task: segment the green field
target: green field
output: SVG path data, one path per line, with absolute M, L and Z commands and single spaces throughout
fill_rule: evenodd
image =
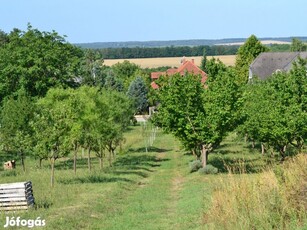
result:
M 243 169 L 245 175 L 251 179 L 256 178 L 260 171 L 271 164 L 256 151 L 251 151 L 248 147 L 248 143 L 243 143 L 234 133 L 226 139 L 215 153 L 209 156 L 209 163 L 219 168 L 221 174 L 215 175 L 202 175 L 198 173 L 189 173 L 188 163 L 195 158 L 181 150 L 179 142 L 169 135 L 164 134 L 159 130 L 153 145 L 146 154 L 145 147 L 144 133 L 141 126 L 134 126 L 126 134 L 126 141 L 116 160 L 113 167 L 108 167 L 106 161 L 104 170 L 99 170 L 98 159 L 93 156 L 92 162 L 93 166 L 92 171 L 88 172 L 86 159 L 79 155 L 77 175 L 73 174 L 71 159 L 60 160 L 56 161 L 56 182 L 54 188 L 50 188 L 50 172 L 48 162 L 44 162 L 42 170 L 38 166 L 38 161 L 33 159 L 26 159 L 27 172 L 23 173 L 19 164 L 14 172 L 0 171 L 0 183 L 15 182 L 31 180 L 33 184 L 33 190 L 36 201 L 36 207 L 28 212 L 6 213 L 0 213 L 0 227 L 4 225 L 6 216 L 14 217 L 19 216 L 23 219 L 35 219 L 39 217 L 46 220 L 46 229 L 147 229 L 219 229 L 207 215 L 212 208 L 212 196 L 218 185 L 229 176 L 227 169 L 231 169 L 234 173 L 234 178 Z

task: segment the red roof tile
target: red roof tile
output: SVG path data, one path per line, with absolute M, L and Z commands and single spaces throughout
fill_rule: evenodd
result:
M 207 79 L 207 74 L 194 64 L 194 63 L 193 59 L 191 63 L 191 61 L 184 61 L 182 65 L 177 69 L 173 68 L 169 69 L 165 72 L 152 72 L 151 74 L 151 78 L 153 79 L 157 79 L 162 75 L 170 75 L 170 76 L 176 73 L 180 73 L 181 75 L 185 75 L 188 71 L 188 73 L 199 74 L 202 76 L 201 82 L 204 83 Z M 156 89 L 160 87 L 154 82 L 151 83 L 152 88 Z
M 151 87 L 154 89 L 158 89 L 159 87 L 154 81 L 151 83 Z
M 160 76 L 165 74 L 165 72 L 152 72 L 151 75 L 151 79 L 158 79 Z

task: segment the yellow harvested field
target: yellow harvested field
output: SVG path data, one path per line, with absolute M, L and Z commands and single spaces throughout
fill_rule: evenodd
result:
M 134 63 L 142 67 L 143 68 L 154 68 L 163 66 L 178 67 L 180 66 L 182 57 L 170 57 L 164 58 L 160 57 L 162 58 L 149 58 L 129 59 L 106 59 L 104 60 L 104 64 L 108 66 L 111 66 L 119 62 L 123 62 L 124 60 L 128 60 L 129 62 Z M 224 55 L 222 56 L 214 56 L 214 58 L 219 59 L 226 65 L 229 66 L 233 66 L 235 63 L 235 55 Z M 196 56 L 194 57 L 186 57 L 186 60 L 189 60 L 194 59 L 195 64 L 199 66 L 201 62 L 202 56 Z M 207 56 L 208 59 L 212 58 L 212 56 Z

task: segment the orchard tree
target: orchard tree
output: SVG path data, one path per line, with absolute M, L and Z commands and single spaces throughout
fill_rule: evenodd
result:
M 234 125 L 234 112 L 237 108 L 236 102 L 237 100 L 237 86 L 233 79 L 233 72 L 227 72 L 227 74 L 216 76 L 216 80 L 205 87 L 201 82 L 201 78 L 192 74 L 187 74 L 184 76 L 177 74 L 164 79 L 164 83 L 159 89 L 157 93 L 159 102 L 158 112 L 153 115 L 153 120 L 156 125 L 161 127 L 167 132 L 171 133 L 180 140 L 184 147 L 192 151 L 198 158 L 201 157 L 203 168 L 207 163 L 208 154 L 220 143 L 227 132 L 233 129 Z
M 54 178 L 55 162 L 57 159 L 68 155 L 71 149 L 71 144 L 69 138 L 69 132 L 71 129 L 71 120 L 67 112 L 70 108 L 69 109 L 67 105 L 66 100 L 69 96 L 69 92 L 58 89 L 51 89 L 44 98 L 38 100 L 37 105 L 37 111 L 34 118 L 32 122 L 32 127 L 34 131 L 35 143 L 34 152 L 38 154 L 42 157 L 46 158 L 50 160 L 51 170 L 51 186 L 54 187 Z
M 134 81 L 131 82 L 127 92 L 128 97 L 131 98 L 132 101 L 134 101 L 134 107 L 136 108 L 136 112 L 139 113 L 140 113 L 146 110 L 148 106 L 148 90 L 143 78 L 139 77 L 136 77 Z
M 30 126 L 30 122 L 33 118 L 34 110 L 34 104 L 31 99 L 24 91 L 20 91 L 16 99 L 11 96 L 4 100 L 3 105 L 1 109 L 0 120 L 0 136 L 2 144 L 6 152 L 10 152 L 17 153 L 21 160 L 23 171 L 25 171 L 25 165 L 24 160 L 27 154 L 31 153 L 32 137 L 32 130 Z
M 0 98 L 2 99 L 9 95 L 14 95 L 21 89 L 25 90 L 30 96 L 37 96 L 41 97 L 45 95 L 49 88 L 59 86 L 66 87 L 75 85 L 74 78 L 79 75 L 80 59 L 83 54 L 82 50 L 66 42 L 64 38 L 60 36 L 55 32 L 42 32 L 29 26 L 26 32 L 21 31 L 17 29 L 13 30 L 8 36 L 8 43 L 4 46 L 0 46 Z
M 125 95 L 119 92 L 113 91 L 104 91 L 100 93 L 105 99 L 105 103 L 109 106 L 105 129 L 103 135 L 105 146 L 109 153 L 109 161 L 111 166 L 112 160 L 115 156 L 115 151 L 118 146 L 124 141 L 123 135 L 125 130 L 126 131 L 130 123 L 131 118 L 135 112 L 133 108 L 133 101 Z
M 284 160 L 286 153 L 286 146 L 290 144 L 296 147 L 300 152 L 307 137 L 307 130 L 305 125 L 307 121 L 306 111 L 307 97 L 306 61 L 300 60 L 299 63 L 294 63 L 293 68 L 289 73 L 281 72 L 275 74 L 267 80 L 262 82 L 260 81 L 253 82 L 245 92 L 244 98 L 244 123 L 239 128 L 242 134 L 246 134 L 253 139 L 266 144 L 276 149 Z
M 262 45 L 255 35 L 251 35 L 246 41 L 239 49 L 237 53 L 235 65 L 236 70 L 238 75 L 238 80 L 237 78 L 238 83 L 242 84 L 246 84 L 248 80 L 249 71 L 249 67 L 250 65 L 253 61 L 260 53 L 265 52 L 269 50 L 266 46 Z

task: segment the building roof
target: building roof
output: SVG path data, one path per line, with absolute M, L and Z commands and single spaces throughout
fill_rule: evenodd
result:
M 176 73 L 180 73 L 182 76 L 186 74 L 187 73 L 199 74 L 203 77 L 202 78 L 201 82 L 203 83 L 205 82 L 207 78 L 207 74 L 194 64 L 194 59 L 191 60 L 193 61 L 184 61 L 181 66 L 177 69 L 173 68 L 169 69 L 165 72 L 152 72 L 151 75 L 152 80 L 156 80 L 157 79 L 161 76 L 166 75 L 170 76 L 176 74 Z M 156 89 L 160 87 L 153 81 L 151 84 L 152 88 Z
M 274 73 L 279 70 L 282 71 L 289 71 L 292 67 L 292 62 L 298 58 L 299 56 L 302 58 L 307 58 L 307 52 L 266 52 L 262 53 L 254 60 L 250 66 L 250 71 L 249 78 L 256 76 L 263 80 L 270 76 Z
M 154 82 L 155 81 L 151 82 L 151 87 L 154 89 L 158 89 L 160 87 Z

